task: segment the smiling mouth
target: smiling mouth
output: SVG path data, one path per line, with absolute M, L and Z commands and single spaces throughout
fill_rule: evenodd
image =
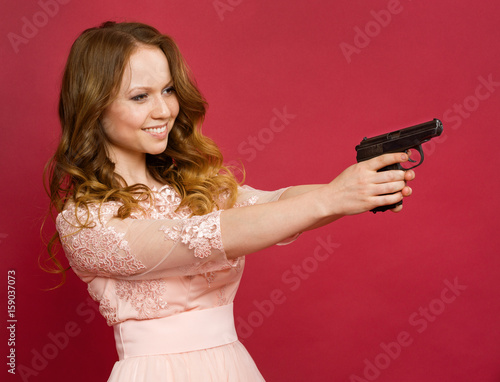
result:
M 167 129 L 167 125 L 164 125 L 160 127 L 148 128 L 143 129 L 143 131 L 151 133 L 160 134 L 166 131 Z

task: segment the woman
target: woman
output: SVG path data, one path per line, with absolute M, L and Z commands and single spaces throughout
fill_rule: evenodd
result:
M 60 241 L 72 269 L 88 286 L 89 293 L 100 304 L 100 311 L 114 330 L 119 358 L 108 381 L 258 381 L 263 379 L 253 361 L 237 338 L 232 315 L 232 304 L 241 276 L 245 255 L 278 243 L 290 242 L 301 232 L 328 224 L 343 216 L 361 213 L 382 205 L 394 204 L 412 193 L 406 182 L 414 178 L 414 171 L 376 171 L 386 165 L 407 161 L 407 154 L 389 154 L 349 167 L 329 184 L 296 186 L 267 193 L 239 185 L 232 173 L 222 164 L 222 156 L 214 143 L 200 133 L 200 128 L 205 112 L 205 102 L 195 85 L 174 41 L 145 24 L 107 22 L 100 27 L 87 30 L 75 41 L 70 53 L 63 78 L 59 109 L 62 131 L 60 144 L 49 165 L 51 202 L 57 213 L 57 232 L 49 246 L 51 258 L 64 274 L 64 270 L 56 257 L 54 244 Z

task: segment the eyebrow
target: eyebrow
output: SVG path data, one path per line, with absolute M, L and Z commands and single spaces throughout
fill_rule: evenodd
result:
M 146 86 L 145 86 L 136 86 L 136 87 L 129 89 L 126 92 L 127 95 L 133 93 L 133 92 L 138 90 L 143 91 L 150 91 L 154 88 Z M 172 85 L 173 85 L 173 80 L 170 80 L 166 85 L 161 88 L 163 89 Z

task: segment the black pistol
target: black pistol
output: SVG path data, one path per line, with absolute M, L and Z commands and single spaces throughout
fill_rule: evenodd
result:
M 419 158 L 416 160 L 410 157 L 410 167 L 404 167 L 399 163 L 387 166 L 378 171 L 397 170 L 408 170 L 416 167 L 423 163 L 424 159 L 424 154 L 421 145 L 433 138 L 441 135 L 443 128 L 442 122 L 438 119 L 434 119 L 431 121 L 370 138 L 364 138 L 359 145 L 355 147 L 357 154 L 356 158 L 357 162 L 361 162 L 383 154 L 401 152 L 410 154 L 410 150 L 416 150 L 419 154 Z M 394 208 L 403 203 L 401 201 L 395 204 L 378 207 L 370 211 L 375 213 L 381 211 L 381 212 Z

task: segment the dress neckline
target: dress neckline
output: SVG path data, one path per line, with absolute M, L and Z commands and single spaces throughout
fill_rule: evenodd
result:
M 155 186 L 150 187 L 150 189 L 152 192 L 156 192 L 159 193 L 165 189 L 167 189 L 167 188 L 172 190 L 173 188 L 168 184 L 166 184 L 162 186 L 158 188 L 159 187 Z

